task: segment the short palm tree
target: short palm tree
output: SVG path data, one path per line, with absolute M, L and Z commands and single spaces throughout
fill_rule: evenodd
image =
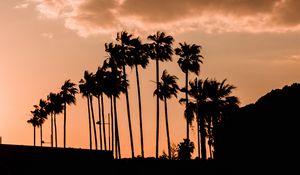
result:
M 178 78 L 175 76 L 169 75 L 166 70 L 164 70 L 161 79 L 162 81 L 157 84 L 159 84 L 159 88 L 154 91 L 154 95 L 158 96 L 160 99 L 160 100 L 164 101 L 165 109 L 165 114 L 166 128 L 167 138 L 168 148 L 168 152 L 169 160 L 171 160 L 171 147 L 169 131 L 168 116 L 167 103 L 167 99 L 169 99 L 173 96 L 177 97 L 177 92 L 179 88 L 176 81 Z
M 190 87 L 189 94 L 194 100 L 196 105 L 194 113 L 195 112 L 197 116 L 197 128 L 198 148 L 198 156 L 200 159 L 200 140 L 201 142 L 201 155 L 203 160 L 206 160 L 206 139 L 205 120 L 207 115 L 209 115 L 207 111 L 208 111 L 208 106 L 207 102 L 208 98 L 207 91 L 208 80 L 206 79 L 205 81 L 196 79 L 195 77 L 194 81 L 190 81 L 189 83 Z
M 54 135 L 54 139 L 53 138 L 52 141 L 52 143 L 54 146 L 53 141 L 54 140 L 55 143 L 55 147 L 57 147 L 57 128 L 56 119 L 56 115 L 62 113 L 63 109 L 62 99 L 60 94 L 51 92 L 47 97 L 48 102 L 47 105 L 47 110 L 49 115 L 53 116 L 53 124 L 51 124 L 51 134 L 52 136 Z M 52 125 L 54 125 L 54 130 L 52 127 L 53 127 Z M 51 120 L 52 122 L 52 117 Z M 53 135 L 53 131 L 54 133 Z
M 39 110 L 38 112 L 38 107 L 39 106 L 35 105 L 34 106 L 35 109 L 32 111 L 31 112 L 32 116 L 33 117 L 28 120 L 27 119 L 27 123 L 28 123 L 32 124 L 33 128 L 33 133 L 34 131 L 33 138 L 33 143 L 34 141 L 33 145 L 36 146 L 36 128 L 39 124 L 39 120 L 38 116 L 39 114 L 38 115 Z
M 78 92 L 77 88 L 76 87 L 75 88 L 76 84 L 71 82 L 71 80 L 66 80 L 62 86 L 61 85 L 61 90 L 60 94 L 62 99 L 64 112 L 64 144 L 63 144 L 65 149 L 66 147 L 66 119 L 67 105 L 76 104 L 76 100 L 75 96 Z
M 155 35 L 150 35 L 146 38 L 151 41 L 153 42 L 149 45 L 149 54 L 151 58 L 152 59 L 156 61 L 156 89 L 159 89 L 159 84 L 158 86 L 159 78 L 159 61 L 172 61 L 172 57 L 173 53 L 172 45 L 174 40 L 172 36 L 167 36 L 164 32 L 160 32 L 158 31 Z M 159 98 L 157 95 L 156 104 L 156 159 L 158 159 L 159 145 Z
M 47 118 L 47 116 L 48 114 L 46 109 L 47 103 L 45 100 L 41 99 L 40 100 L 38 108 L 38 125 L 40 128 L 40 134 L 41 146 L 42 148 L 43 141 L 43 137 L 42 126 Z
M 202 60 L 200 60 L 204 57 L 200 54 L 200 50 L 201 46 L 193 44 L 194 45 L 189 45 L 185 43 L 179 43 L 180 45 L 180 47 L 175 49 L 175 53 L 179 56 L 178 62 L 177 62 L 181 69 L 185 74 L 185 80 L 186 78 L 184 93 L 185 91 L 186 97 L 186 107 L 188 104 L 188 80 L 189 82 L 188 76 L 189 71 L 198 75 L 200 71 L 200 64 L 198 63 L 202 63 Z M 187 129 L 186 138 L 189 139 L 189 125 L 188 118 L 186 123 Z
M 225 108 L 229 105 L 238 105 L 239 101 L 237 97 L 231 95 L 232 92 L 236 87 L 232 85 L 226 83 L 227 79 L 225 79 L 221 82 L 219 82 L 215 80 L 208 80 L 208 85 L 207 90 L 208 96 L 210 100 L 210 117 L 212 118 L 207 121 L 211 121 L 212 128 L 211 132 L 208 132 L 211 134 L 210 139 L 211 144 L 214 146 L 214 155 L 218 155 L 219 148 L 217 147 L 221 144 L 215 143 L 219 140 L 216 140 L 216 136 L 218 131 L 218 128 L 222 125 L 223 119 L 222 113 Z M 210 126 L 210 123 L 207 124 Z M 213 158 L 217 158 L 219 157 L 215 157 Z

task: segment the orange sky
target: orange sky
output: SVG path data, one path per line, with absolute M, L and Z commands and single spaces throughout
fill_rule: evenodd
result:
M 51 92 L 57 92 L 64 81 L 70 79 L 77 84 L 83 75 L 84 70 L 95 71 L 105 58 L 104 43 L 113 41 L 117 32 L 124 30 L 139 36 L 145 41 L 146 36 L 152 34 L 159 30 L 171 35 L 175 38 L 175 47 L 181 42 L 201 45 L 204 58 L 204 63 L 201 68 L 200 77 L 204 78 L 208 77 L 220 80 L 227 78 L 229 83 L 237 87 L 233 94 L 239 97 L 242 106 L 254 102 L 261 96 L 275 88 L 280 88 L 285 85 L 300 81 L 300 32 L 300 2 L 296 0 L 265 0 L 239 1 L 225 0 L 221 1 L 213 0 L 166 0 L 162 2 L 157 0 L 86 0 L 1 0 L 0 5 L 0 108 L 0 134 L 3 143 L 31 145 L 33 132 L 32 126 L 26 123 L 30 116 L 30 111 L 33 105 L 38 103 L 40 98 L 44 98 Z M 155 156 L 155 99 L 152 95 L 155 87 L 155 70 L 152 61 L 146 70 L 140 70 L 143 105 L 145 148 L 145 156 Z M 77 95 L 77 105 L 68 107 L 67 142 L 68 147 L 87 148 L 89 143 L 86 101 Z M 171 141 L 177 144 L 185 135 L 185 125 L 183 117 L 183 108 L 176 98 L 168 101 L 169 111 Z M 128 69 L 130 80 L 130 87 L 129 92 L 136 154 L 140 154 L 135 72 Z M 122 156 L 129 156 L 130 148 L 125 105 L 125 96 L 118 100 L 121 136 Z M 176 62 L 179 57 L 173 56 L 173 62 L 161 63 L 161 70 L 166 69 L 180 78 L 179 85 L 184 86 L 184 77 Z M 166 150 L 166 140 L 162 108 L 160 148 Z M 63 116 L 58 116 L 59 146 L 62 146 L 62 120 Z M 44 138 L 46 142 L 50 141 L 49 120 L 45 123 Z M 106 114 L 109 111 L 107 98 Z M 192 137 L 196 139 L 194 131 Z

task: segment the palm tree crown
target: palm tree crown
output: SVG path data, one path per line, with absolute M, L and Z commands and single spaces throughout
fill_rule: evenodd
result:
M 165 36 L 167 35 L 163 32 L 159 32 L 159 30 L 156 34 L 148 36 L 148 39 L 154 42 L 148 46 L 151 48 L 149 53 L 152 60 L 153 59 L 157 59 L 160 61 L 172 61 L 172 57 L 171 57 L 173 53 L 172 45 L 174 40 L 172 36 Z
M 198 75 L 199 71 L 200 71 L 200 67 L 199 63 L 202 63 L 202 60 L 201 60 L 203 57 L 200 53 L 201 46 L 193 44 L 194 45 L 189 45 L 185 43 L 178 43 L 180 44 L 180 48 L 176 48 L 175 51 L 176 55 L 179 55 L 180 58 L 179 59 L 177 63 L 178 63 L 181 69 L 184 73 L 192 72 Z
M 161 79 L 163 81 L 159 82 L 158 83 L 159 89 L 157 89 L 154 91 L 154 95 L 157 95 L 162 101 L 165 98 L 169 99 L 170 98 L 173 96 L 177 97 L 177 93 L 179 88 L 176 81 L 178 78 L 174 75 L 172 75 L 168 74 L 166 70 L 164 70 Z

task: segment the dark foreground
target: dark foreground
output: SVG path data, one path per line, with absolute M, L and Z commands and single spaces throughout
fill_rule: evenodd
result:
M 143 159 L 130 159 L 114 160 L 110 151 L 100 151 L 81 149 L 73 149 L 69 148 L 67 149 L 57 148 L 24 146 L 16 145 L 0 145 L 0 174 L 3 175 L 36 174 L 42 175 L 43 174 L 67 174 L 65 175 L 74 174 L 130 174 L 134 175 L 137 174 L 141 175 L 146 174 L 156 175 L 163 174 L 168 174 L 172 175 L 177 174 L 187 175 L 188 174 L 200 174 L 204 175 L 209 174 L 209 175 L 218 174 L 233 174 L 233 168 L 229 162 L 219 162 L 211 160 L 204 162 L 200 160 L 180 161 L 156 160 L 152 158 Z

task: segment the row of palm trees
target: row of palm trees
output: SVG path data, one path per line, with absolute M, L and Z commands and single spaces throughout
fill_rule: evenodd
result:
M 172 46 L 174 41 L 173 37 L 161 32 L 148 36 L 149 43 L 143 43 L 138 36 L 134 38 L 132 34 L 123 31 L 117 34 L 116 43 L 105 43 L 105 49 L 107 56 L 102 65 L 98 67 L 96 73 L 85 71 L 84 76 L 79 82 L 79 90 L 83 97 L 87 99 L 90 146 L 91 150 L 94 139 L 95 149 L 98 149 L 98 142 L 95 124 L 99 124 L 99 134 L 100 150 L 111 150 L 117 159 L 121 157 L 120 141 L 118 127 L 117 100 L 122 93 L 125 93 L 131 150 L 131 156 L 135 158 L 131 121 L 130 106 L 128 90 L 129 83 L 126 72 L 126 67 L 135 68 L 137 84 L 137 90 L 139 106 L 139 117 L 141 156 L 144 157 L 142 104 L 139 74 L 139 67 L 146 68 L 150 59 L 155 60 L 156 66 L 156 88 L 153 93 L 157 97 L 156 104 L 156 158 L 158 158 L 159 146 L 159 119 L 160 99 L 164 102 L 168 152 L 169 159 L 171 159 L 170 137 L 169 130 L 167 100 L 173 96 L 176 97 L 179 91 L 185 93 L 185 98 L 178 100 L 185 105 L 184 115 L 186 120 L 186 139 L 189 140 L 189 129 L 195 117 L 197 122 L 198 144 L 198 158 L 201 152 L 202 159 L 207 159 L 206 152 L 206 144 L 209 145 L 211 158 L 217 129 L 222 124 L 222 111 L 229 105 L 238 104 L 238 99 L 230 95 L 235 87 L 226 83 L 226 80 L 221 82 L 211 79 L 189 81 L 189 73 L 194 73 L 198 75 L 200 71 L 200 63 L 202 63 L 201 46 L 193 44 L 179 43 L 179 47 L 173 50 Z M 40 104 L 32 111 L 33 117 L 28 121 L 33 125 L 35 138 L 35 127 L 39 125 L 42 133 L 42 124 L 49 114 L 51 117 L 51 133 L 53 133 L 52 124 L 55 125 L 54 129 L 56 130 L 55 115 L 64 112 L 64 148 L 66 145 L 66 105 L 76 103 L 75 95 L 78 91 L 75 84 L 68 79 L 61 88 L 61 92 L 56 94 L 50 93 L 46 101 L 40 100 Z M 166 70 L 163 71 L 160 82 L 159 62 L 172 61 L 173 52 L 180 57 L 177 62 L 182 71 L 185 75 L 185 87 L 179 88 L 176 76 L 168 74 Z M 110 99 L 110 131 L 106 131 L 104 116 L 104 94 Z M 99 115 L 98 113 L 98 123 L 95 122 L 93 103 L 93 97 L 97 98 Z M 57 147 L 57 134 L 55 134 L 55 142 Z M 106 135 L 110 135 L 107 143 Z M 214 147 L 215 152 L 218 148 Z
M 64 139 L 63 145 L 65 149 L 66 145 L 66 123 L 67 105 L 76 104 L 76 100 L 75 96 L 78 92 L 77 87 L 76 89 L 76 84 L 71 82 L 71 80 L 66 80 L 62 86 L 61 87 L 61 91 L 58 93 L 52 93 L 52 92 L 47 96 L 47 100 L 41 99 L 40 98 L 39 105 L 34 105 L 34 110 L 31 111 L 32 117 L 27 122 L 32 124 L 34 129 L 34 146 L 36 146 L 35 140 L 36 127 L 40 127 L 41 147 L 43 143 L 42 132 L 42 126 L 45 121 L 50 114 L 51 118 L 51 146 L 53 146 L 55 140 L 55 147 L 57 147 L 57 134 L 56 119 L 56 115 L 62 113 L 64 114 Z

